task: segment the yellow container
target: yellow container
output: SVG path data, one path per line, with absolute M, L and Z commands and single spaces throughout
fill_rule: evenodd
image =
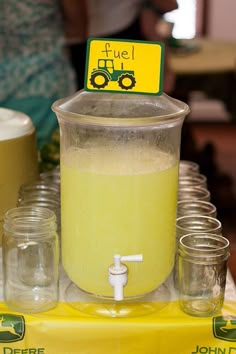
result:
M 0 245 L 2 241 L 2 234 L 3 218 L 6 211 L 17 206 L 17 201 L 18 191 L 21 184 L 28 182 L 37 178 L 38 176 L 38 163 L 36 143 L 35 130 L 30 118 L 26 115 L 20 112 L 2 108 L 0 108 Z

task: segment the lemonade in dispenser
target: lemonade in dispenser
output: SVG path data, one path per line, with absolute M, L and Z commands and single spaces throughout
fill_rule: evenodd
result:
M 53 108 L 57 115 L 60 126 L 61 161 L 61 214 L 62 260 L 64 268 L 72 282 L 84 292 L 98 297 L 120 301 L 144 296 L 157 288 L 167 279 L 173 267 L 175 254 L 175 228 L 180 144 L 182 123 L 189 109 L 186 104 L 163 94 L 159 96 L 149 95 L 100 92 L 89 92 L 82 90 L 72 96 L 55 102 Z

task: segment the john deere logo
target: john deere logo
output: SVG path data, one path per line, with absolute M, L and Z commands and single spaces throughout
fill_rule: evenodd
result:
M 215 337 L 223 340 L 232 342 L 236 342 L 236 316 L 219 316 L 213 318 L 213 333 Z
M 25 330 L 25 326 L 24 317 L 19 315 L 7 314 L 3 313 L 5 314 L 0 314 L 0 343 L 13 342 L 22 340 L 24 336 Z

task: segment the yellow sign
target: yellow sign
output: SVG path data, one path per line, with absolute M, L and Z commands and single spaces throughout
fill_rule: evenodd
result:
M 157 42 L 105 39 L 92 38 L 88 40 L 87 49 L 87 57 L 85 81 L 85 89 L 89 91 L 103 91 L 129 93 L 139 93 L 160 95 L 162 91 L 164 44 Z

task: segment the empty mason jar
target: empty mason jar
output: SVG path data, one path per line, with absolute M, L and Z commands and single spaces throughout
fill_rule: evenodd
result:
M 51 171 L 42 172 L 40 175 L 40 179 L 44 181 L 54 183 L 58 185 L 60 185 L 60 169 L 58 168 L 56 168 Z
M 179 176 L 179 186 L 184 188 L 185 187 L 200 187 L 208 189 L 207 188 L 207 179 L 205 175 L 201 174 L 197 174 L 195 175 Z
M 178 241 L 182 235 L 183 236 L 190 233 L 198 233 L 205 232 L 209 233 L 218 234 L 220 235 L 222 231 L 222 225 L 220 221 L 216 218 L 211 217 L 203 215 L 186 215 L 188 216 L 183 216 L 176 219 L 176 236 Z
M 176 241 L 178 246 L 180 238 L 185 235 L 191 233 L 200 233 L 204 232 L 210 234 L 216 234 L 221 235 L 222 231 L 222 224 L 218 219 L 211 217 L 203 215 L 189 215 L 181 217 L 176 219 Z M 176 252 L 175 262 L 174 267 L 173 273 L 174 285 L 177 290 L 178 288 L 178 253 Z
M 55 213 L 57 221 L 57 231 L 60 236 L 61 227 L 60 206 L 60 202 L 49 195 L 44 195 L 30 194 L 32 195 L 25 196 L 18 199 L 17 207 L 18 206 L 30 206 L 41 207 L 46 208 L 51 210 Z
M 58 238 L 56 230 L 56 217 L 54 212 L 48 209 L 38 207 L 30 206 L 28 207 L 20 207 L 9 210 L 5 215 L 3 230 L 3 284 L 4 300 L 9 307 L 17 311 L 30 313 L 46 311 L 56 306 L 58 300 L 59 262 L 59 253 Z
M 51 210 L 56 214 L 57 222 L 57 230 L 60 235 L 61 224 L 61 220 L 60 213 L 61 213 L 60 206 L 60 186 L 54 183 L 41 180 L 39 181 L 35 181 L 30 183 L 24 184 L 19 188 L 17 206 L 37 206 L 47 208 Z
M 180 176 L 193 175 L 198 174 L 200 169 L 198 164 L 195 162 L 187 160 L 180 160 L 179 167 L 179 174 Z
M 46 181 L 41 180 L 32 182 L 21 185 L 18 195 L 19 195 L 19 199 L 34 195 L 35 196 L 42 196 L 54 198 L 54 199 L 59 201 L 60 199 L 60 189 L 58 185 L 58 184 Z
M 229 241 L 225 238 L 221 236 L 207 233 L 202 233 L 198 234 L 189 234 L 181 237 L 178 251 L 179 255 L 178 259 L 179 299 L 181 309 L 186 313 L 190 315 L 204 317 L 213 315 L 220 311 L 223 305 L 224 299 L 227 270 L 227 262 L 229 255 Z
M 179 186 L 178 189 L 178 200 L 190 200 L 194 199 L 206 201 L 210 201 L 211 196 L 209 190 L 205 188 L 196 186 L 190 186 L 188 187 L 184 186 Z
M 177 217 L 185 216 L 190 215 L 202 215 L 209 216 L 215 218 L 216 218 L 217 214 L 217 210 L 215 205 L 209 202 L 200 200 L 181 200 L 183 201 L 178 201 L 177 208 Z

